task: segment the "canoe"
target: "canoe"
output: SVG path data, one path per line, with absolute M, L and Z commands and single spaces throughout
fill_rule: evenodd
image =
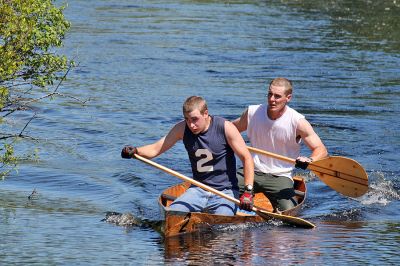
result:
M 162 229 L 165 237 L 169 237 L 184 234 L 208 230 L 217 225 L 227 225 L 247 223 L 261 223 L 266 222 L 266 219 L 259 216 L 240 212 L 233 216 L 227 216 L 196 212 L 183 212 L 171 211 L 167 208 L 172 202 L 189 188 L 191 184 L 188 182 L 184 182 L 168 188 L 160 194 L 158 201 L 161 211 L 164 217 Z M 304 179 L 299 176 L 293 177 L 298 205 L 281 213 L 285 215 L 296 216 L 301 208 L 306 198 L 306 187 Z M 256 193 L 254 197 L 254 204 L 257 208 L 272 212 L 274 211 L 268 198 L 262 193 Z

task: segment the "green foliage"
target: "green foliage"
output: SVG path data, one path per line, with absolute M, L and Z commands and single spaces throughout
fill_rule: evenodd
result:
M 22 99 L 26 101 L 36 91 L 44 91 L 56 81 L 64 79 L 66 71 L 72 63 L 65 56 L 56 54 L 55 48 L 60 47 L 70 24 L 65 18 L 63 14 L 64 7 L 56 7 L 53 0 L 0 0 L 0 109 L 1 119 L 17 111 L 26 110 Z M 14 168 L 17 159 L 14 155 L 13 142 L 9 135 L 4 137 L 4 133 L 0 132 L 3 147 L 0 151 L 0 159 L 2 163 L 0 171 L 4 174 L 8 173 L 7 167 Z
M 2 109 L 8 100 L 8 94 L 9 96 L 8 89 L 4 87 L 0 87 L 0 109 Z
M 54 54 L 51 49 L 62 45 L 62 40 L 70 26 L 69 22 L 65 20 L 62 12 L 64 7 L 58 8 L 53 5 L 51 0 L 13 0 L 15 1 L 0 0 L 0 85 L 11 86 L 11 81 L 15 82 L 16 80 L 28 82 L 39 87 L 44 87 L 60 77 L 56 75 L 62 70 L 65 70 L 68 64 L 66 57 Z
M 2 179 L 13 169 L 15 169 L 16 165 L 17 159 L 14 155 L 14 149 L 12 145 L 10 144 L 4 144 L 4 148 L 0 148 L 0 152 L 2 153 L 2 157 L 0 159 L 1 164 L 0 166 L 2 169 L 6 168 L 6 169 L 0 172 L 0 178 Z

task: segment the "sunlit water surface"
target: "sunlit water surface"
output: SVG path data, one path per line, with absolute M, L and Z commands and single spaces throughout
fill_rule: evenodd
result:
M 73 25 L 63 51 L 79 63 L 59 89 L 63 92 L 89 102 L 83 106 L 70 98 L 58 98 L 48 103 L 34 106 L 37 116 L 25 131 L 35 140 L 26 139 L 18 143 L 17 152 L 21 153 L 38 149 L 39 159 L 24 161 L 17 171 L 0 183 L 0 264 L 93 265 L 178 265 L 219 264 L 223 265 L 334 264 L 339 265 L 398 264 L 400 260 L 398 255 L 400 234 L 399 123 L 400 80 L 399 73 L 398 27 L 399 7 L 390 2 L 364 14 L 362 6 L 353 5 L 349 10 L 346 1 L 316 1 L 315 6 L 298 1 L 82 1 L 69 1 L 66 15 Z M 126 144 L 140 145 L 157 140 L 175 123 L 181 119 L 181 105 L 185 98 L 196 93 L 207 99 L 211 113 L 233 119 L 240 115 L 247 105 L 265 102 L 266 83 L 277 76 L 287 77 L 294 82 L 295 90 L 291 106 L 305 114 L 332 154 L 349 157 L 360 162 L 369 174 L 370 192 L 358 199 L 345 198 L 305 171 L 309 193 L 301 217 L 318 225 L 314 230 L 297 229 L 276 224 L 257 226 L 246 225 L 217 228 L 210 232 L 165 240 L 153 226 L 120 226 L 102 221 L 107 212 L 131 213 L 136 217 L 157 224 L 161 218 L 156 200 L 161 191 L 179 180 L 137 161 L 120 159 L 120 150 Z M 155 160 L 186 175 L 190 175 L 190 168 L 182 143 Z M 29 121 L 30 113 L 12 120 L 12 128 L 17 132 Z

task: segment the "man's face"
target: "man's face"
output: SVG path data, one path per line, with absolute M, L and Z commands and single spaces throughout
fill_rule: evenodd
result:
M 196 109 L 192 111 L 193 112 L 183 114 L 187 125 L 193 134 L 198 134 L 202 132 L 206 129 L 207 125 L 207 121 L 208 113 L 207 109 L 202 115 L 198 109 Z
M 292 94 L 286 95 L 285 92 L 285 87 L 283 86 L 277 86 L 271 85 L 269 89 L 267 97 L 268 105 L 268 109 L 271 111 L 281 111 L 291 99 Z

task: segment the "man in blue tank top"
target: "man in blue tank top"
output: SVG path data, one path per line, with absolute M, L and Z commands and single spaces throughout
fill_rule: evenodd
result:
M 150 159 L 160 155 L 172 147 L 178 141 L 182 139 L 190 160 L 193 176 L 195 180 L 220 191 L 232 197 L 239 198 L 239 192 L 238 181 L 236 175 L 236 165 L 235 154 L 239 157 L 243 164 L 244 176 L 244 182 L 252 186 L 254 177 L 254 165 L 253 160 L 240 133 L 232 123 L 218 116 L 210 116 L 208 110 L 206 102 L 202 97 L 196 96 L 191 96 L 184 101 L 183 110 L 184 120 L 179 122 L 170 130 L 168 134 L 155 143 L 139 147 L 127 146 L 122 149 L 121 156 L 124 158 L 134 158 L 134 153 Z M 237 208 L 234 203 L 195 186 L 191 186 L 186 192 L 175 200 L 170 206 L 170 210 L 186 212 L 205 212 L 222 215 L 235 215 Z M 251 209 L 253 204 L 252 197 L 252 193 L 246 192 L 240 198 L 241 208 L 246 209 Z

